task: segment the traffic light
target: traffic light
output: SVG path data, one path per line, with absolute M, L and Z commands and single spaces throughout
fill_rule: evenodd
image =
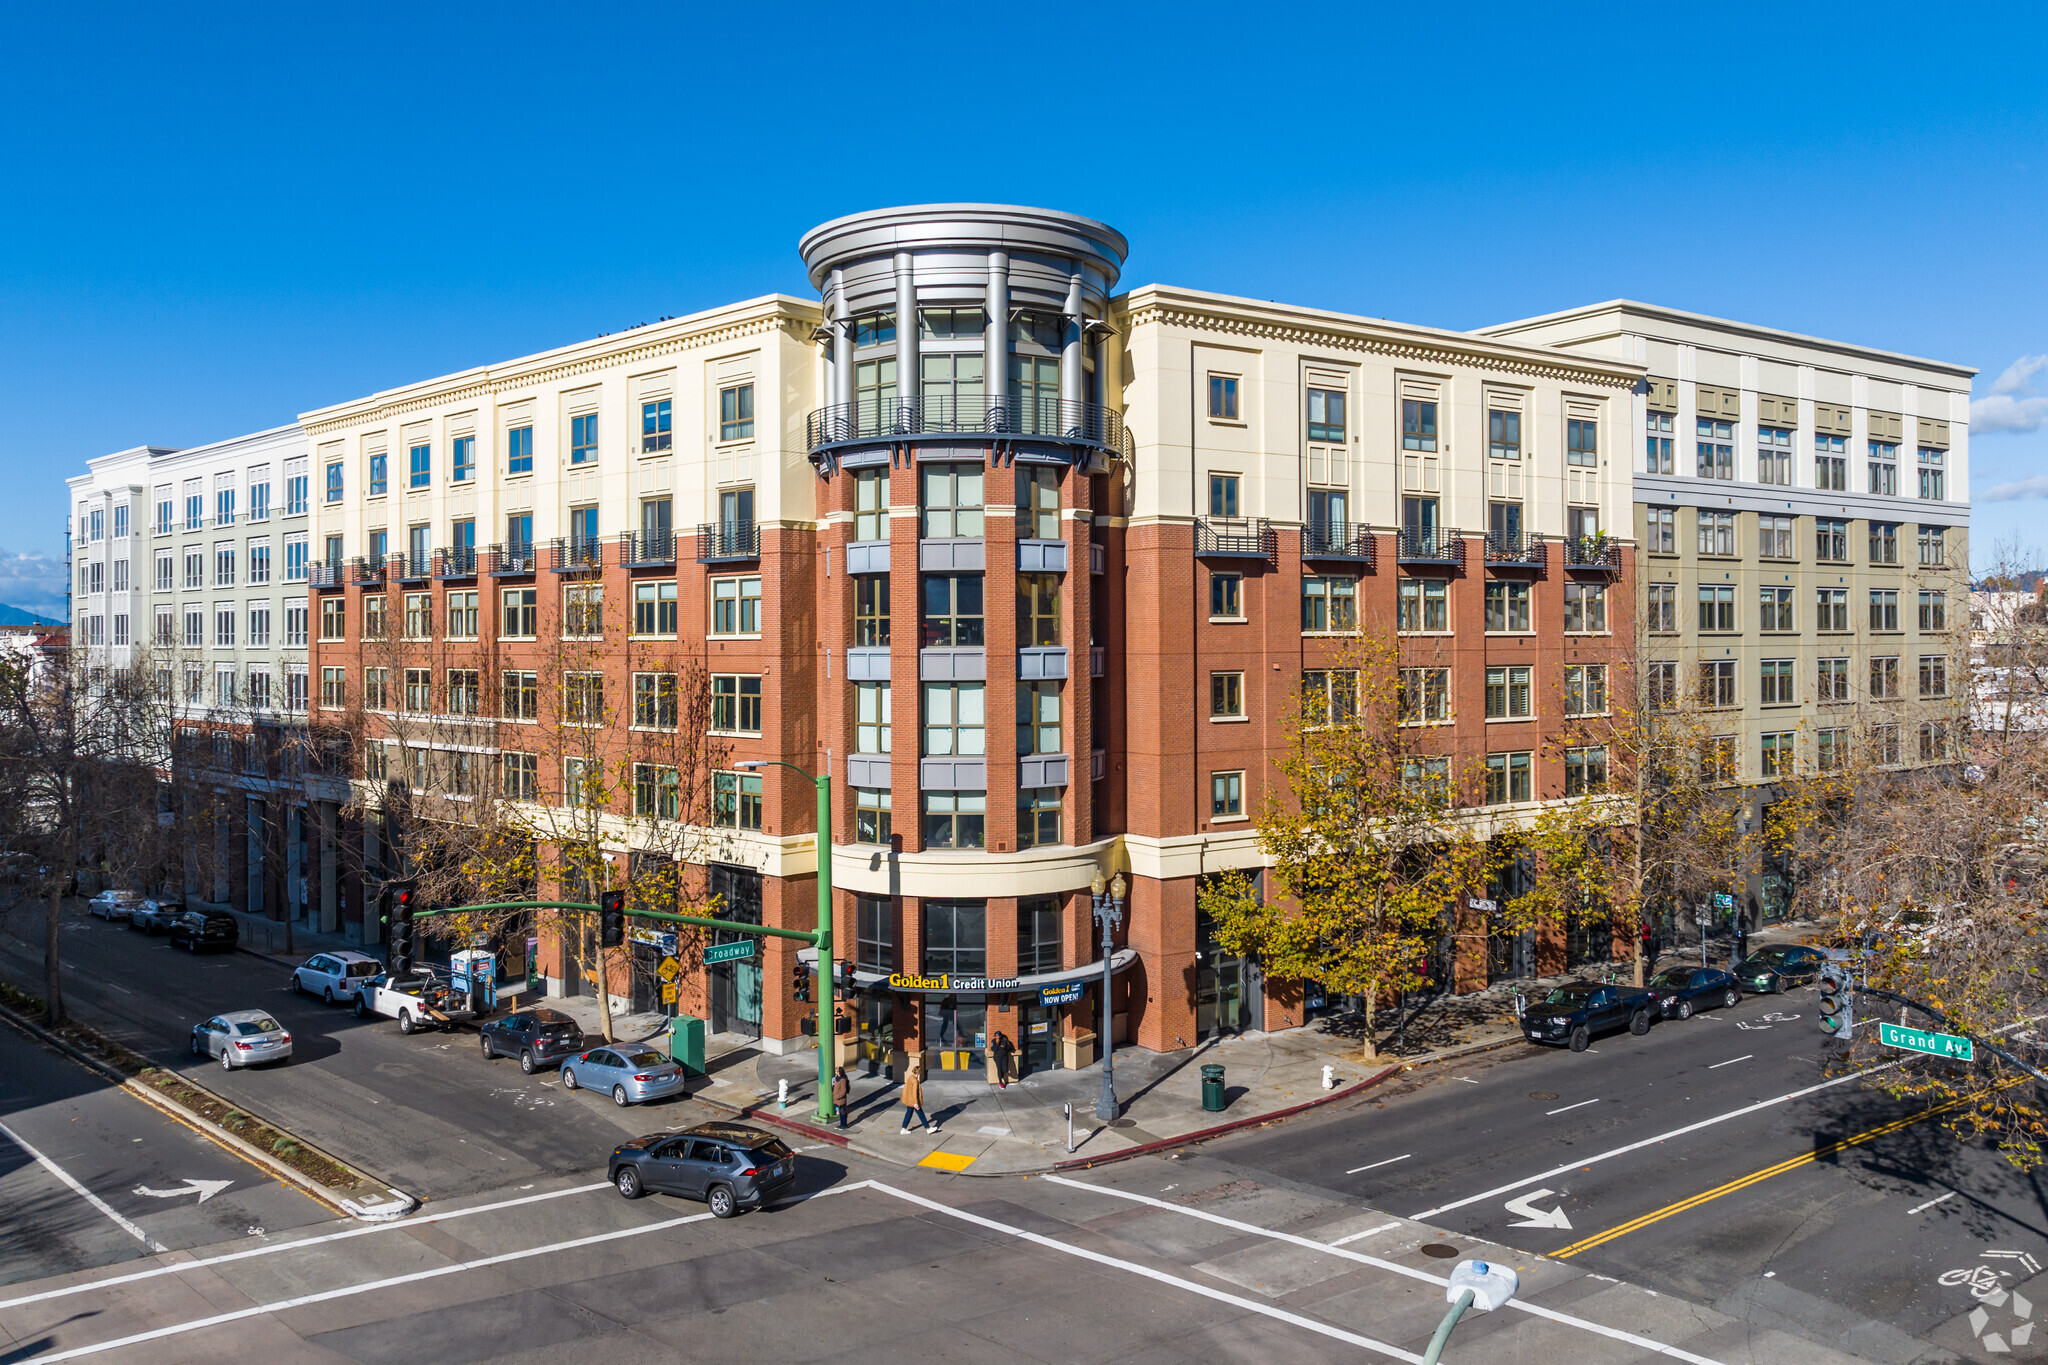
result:
M 394 977 L 407 976 L 413 968 L 413 918 L 416 911 L 416 883 L 409 881 L 386 882 L 384 890 L 386 900 L 385 917 L 387 928 L 389 969 Z
M 1823 1031 L 1842 1041 L 1853 1041 L 1855 1023 L 1852 973 L 1845 964 L 1830 962 L 1822 968 L 1819 979 L 1819 1023 Z
M 811 977 L 808 969 L 803 963 L 799 962 L 792 967 L 792 988 L 794 1000 L 800 1003 L 808 1003 L 812 1000 L 811 987 Z
M 601 892 L 599 900 L 600 912 L 600 948 L 613 949 L 623 947 L 626 940 L 625 909 L 625 892 L 621 890 Z

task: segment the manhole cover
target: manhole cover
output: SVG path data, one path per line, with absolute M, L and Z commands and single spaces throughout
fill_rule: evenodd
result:
M 1555 1092 L 1539 1090 L 1539 1091 L 1530 1092 L 1530 1098 L 1537 1100 L 1546 1101 L 1557 1099 L 1559 1095 Z
M 1110 1121 L 1108 1127 L 1120 1129 L 1132 1128 L 1136 1126 L 1135 1120 L 1124 1118 L 1120 1118 Z
M 1438 1259 L 1449 1259 L 1457 1257 L 1459 1253 L 1457 1247 L 1439 1243 L 1423 1244 L 1419 1249 L 1423 1255 Z

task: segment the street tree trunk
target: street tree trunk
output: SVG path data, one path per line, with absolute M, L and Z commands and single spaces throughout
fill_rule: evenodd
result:
M 47 908 L 44 943 L 45 996 L 45 1023 L 54 1026 L 65 1022 L 65 1014 L 60 976 L 60 935 L 63 886 L 60 880 L 51 886 L 47 894 Z
M 1377 980 L 1368 986 L 1366 997 L 1363 1057 L 1369 1061 L 1376 1060 L 1378 1056 L 1375 1034 L 1376 1024 Z

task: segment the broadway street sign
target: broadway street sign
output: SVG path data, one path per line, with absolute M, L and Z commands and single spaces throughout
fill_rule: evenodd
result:
M 1974 1056 L 1972 1040 L 1962 1036 L 1938 1033 L 1884 1022 L 1880 1026 L 1880 1042 L 1886 1046 L 1961 1061 L 1972 1061 Z
M 702 958 L 708 966 L 726 962 L 753 959 L 756 946 L 754 939 L 749 938 L 729 943 L 714 944 L 707 947 Z

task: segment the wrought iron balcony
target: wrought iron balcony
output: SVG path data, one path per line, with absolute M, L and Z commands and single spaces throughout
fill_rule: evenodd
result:
M 441 549 L 434 554 L 433 576 L 438 579 L 458 579 L 475 577 L 477 573 L 478 555 L 475 546 L 455 546 Z
M 534 574 L 537 566 L 535 547 L 531 542 L 510 542 L 491 545 L 485 552 L 486 573 L 494 577 L 521 576 Z
M 807 448 L 813 453 L 848 443 L 946 435 L 987 435 L 1024 436 L 1096 447 L 1113 453 L 1122 451 L 1125 437 L 1120 411 L 1103 405 L 1048 397 L 1023 398 L 1000 396 L 936 394 L 923 397 L 876 399 L 833 405 L 813 411 L 806 420 Z
M 1302 529 L 1302 554 L 1304 559 L 1343 560 L 1360 563 L 1371 568 L 1375 552 L 1375 541 L 1367 524 L 1344 521 L 1312 521 Z
M 1399 531 L 1397 539 L 1397 557 L 1400 562 L 1463 566 L 1464 558 L 1464 540 L 1461 532 L 1454 528 L 1405 526 Z
M 1572 538 L 1565 541 L 1565 563 L 1569 569 L 1597 572 L 1617 572 L 1621 565 L 1620 546 L 1604 536 Z
M 603 565 L 603 543 L 600 539 L 556 538 L 551 543 L 550 568 L 555 573 L 580 573 L 600 570 Z
M 733 520 L 698 525 L 696 540 L 696 561 L 706 563 L 753 560 L 759 558 L 761 541 L 759 524 L 751 520 Z
M 1546 543 L 1535 537 L 1522 532 L 1495 532 L 1488 533 L 1485 550 L 1486 562 L 1490 565 L 1505 567 L 1543 568 L 1547 561 Z
M 430 578 L 433 572 L 433 555 L 425 552 L 418 553 L 394 552 L 388 558 L 389 576 L 400 581 L 418 581 Z
M 668 530 L 635 531 L 619 533 L 619 563 L 627 567 L 666 566 L 676 564 L 675 534 Z
M 308 566 L 309 585 L 314 588 L 330 588 L 342 586 L 344 579 L 344 565 L 340 562 L 315 562 Z
M 386 577 L 386 566 L 382 558 L 374 557 L 358 557 L 350 561 L 349 578 L 351 582 L 360 585 L 382 584 Z
M 1209 517 L 1196 520 L 1195 554 L 1204 557 L 1240 557 L 1271 559 L 1277 554 L 1277 537 L 1266 518 L 1241 518 Z

